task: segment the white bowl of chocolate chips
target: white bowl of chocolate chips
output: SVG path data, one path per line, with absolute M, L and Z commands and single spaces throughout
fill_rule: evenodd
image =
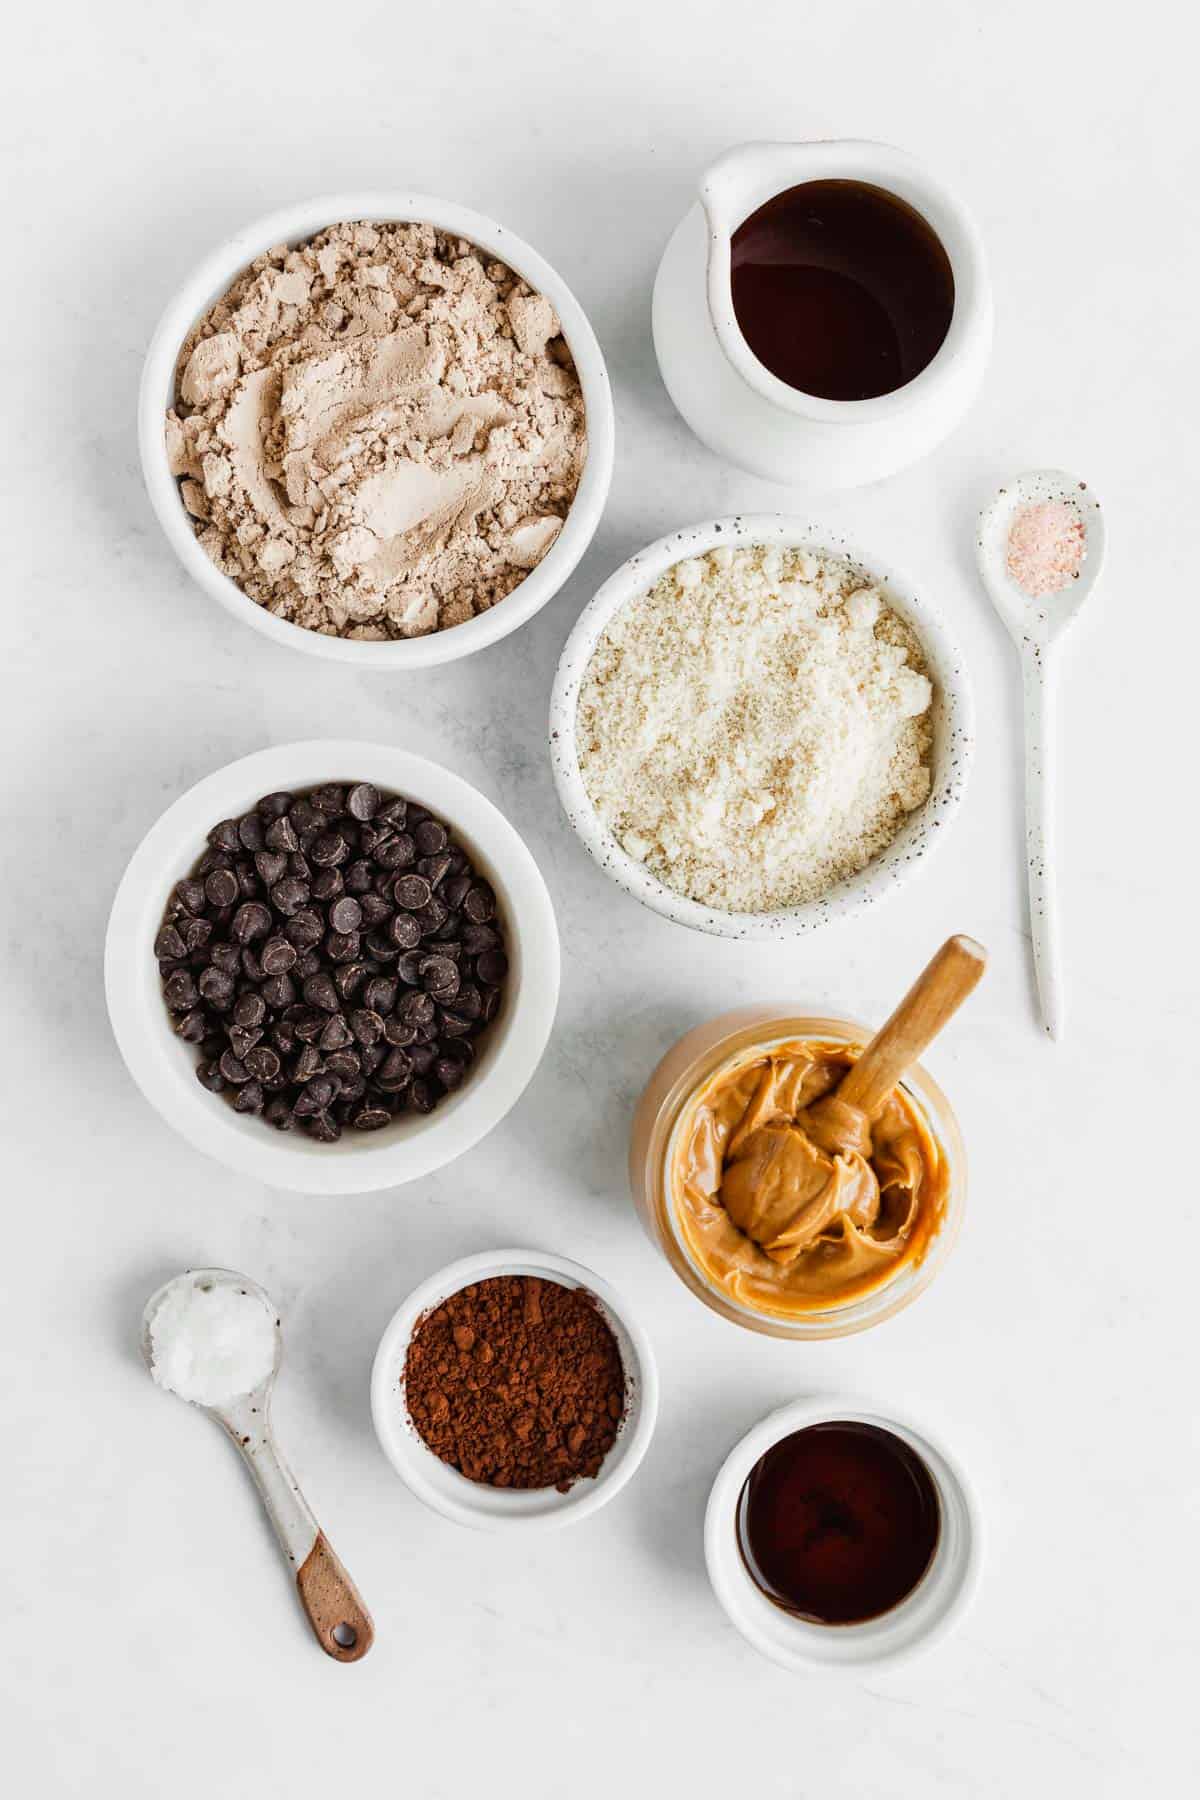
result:
M 549 894 L 528 849 L 493 804 L 459 777 L 420 756 L 379 744 L 320 740 L 272 748 L 235 762 L 191 787 L 154 825 L 130 860 L 113 904 L 106 945 L 106 993 L 112 1026 L 127 1067 L 151 1104 L 189 1142 L 234 1170 L 276 1186 L 318 1194 L 366 1191 L 397 1185 L 429 1173 L 470 1148 L 506 1115 L 532 1077 L 550 1034 L 560 985 L 558 936 Z

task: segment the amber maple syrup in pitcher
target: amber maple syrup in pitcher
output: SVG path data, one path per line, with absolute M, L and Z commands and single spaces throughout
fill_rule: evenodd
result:
M 914 379 L 933 359 L 946 337 L 954 310 L 955 292 L 951 262 L 937 234 L 917 210 L 881 187 L 847 178 L 805 181 L 775 196 L 742 221 L 731 239 L 732 300 L 738 326 L 753 355 L 780 380 L 799 392 L 834 401 L 866 400 L 892 393 Z

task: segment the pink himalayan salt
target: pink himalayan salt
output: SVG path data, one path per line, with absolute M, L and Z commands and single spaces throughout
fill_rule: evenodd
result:
M 1022 505 L 1014 515 L 1008 537 L 1006 564 L 1009 573 L 1027 595 L 1036 597 L 1061 591 L 1076 577 L 1086 552 L 1086 531 L 1083 523 L 1074 509 L 1064 501 L 1047 501 Z

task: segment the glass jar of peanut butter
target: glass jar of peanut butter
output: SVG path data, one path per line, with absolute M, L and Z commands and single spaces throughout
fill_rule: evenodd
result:
M 893 1315 L 926 1288 L 952 1248 L 966 1199 L 966 1156 L 956 1121 L 943 1093 L 919 1065 L 870 1118 L 830 1099 L 872 1032 L 855 1021 L 759 1008 L 729 1012 L 689 1032 L 668 1052 L 652 1075 L 635 1113 L 630 1152 L 631 1188 L 642 1223 L 684 1284 L 716 1313 L 751 1330 L 784 1338 L 821 1339 L 854 1333 Z

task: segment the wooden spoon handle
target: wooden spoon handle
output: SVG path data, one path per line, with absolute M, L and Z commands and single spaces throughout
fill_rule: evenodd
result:
M 339 1662 L 358 1661 L 370 1648 L 374 1639 L 373 1622 L 353 1582 L 322 1532 L 318 1533 L 311 1551 L 297 1572 L 297 1586 L 301 1603 L 322 1649 Z
M 987 952 L 972 938 L 957 934 L 944 943 L 846 1076 L 838 1090 L 838 1098 L 872 1115 L 976 986 L 986 966 Z

